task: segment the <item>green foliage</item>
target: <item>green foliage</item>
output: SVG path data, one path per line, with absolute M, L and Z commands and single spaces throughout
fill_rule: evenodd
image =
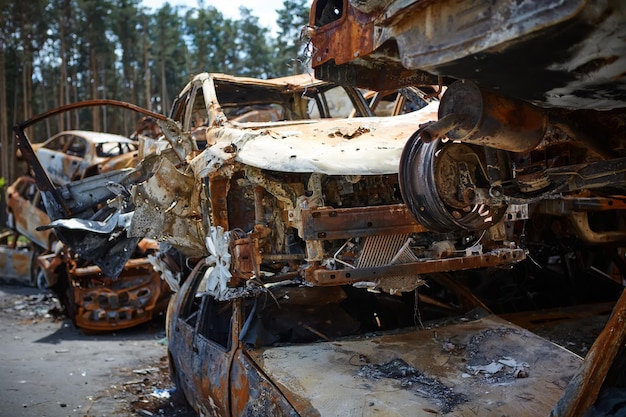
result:
M 276 55 L 272 61 L 273 67 L 273 76 L 281 76 L 293 74 L 297 74 L 305 72 L 307 63 L 304 55 L 305 45 L 301 35 L 302 30 L 308 23 L 310 4 L 305 0 L 284 0 L 282 9 L 277 10 L 278 18 L 279 35 L 276 41 Z

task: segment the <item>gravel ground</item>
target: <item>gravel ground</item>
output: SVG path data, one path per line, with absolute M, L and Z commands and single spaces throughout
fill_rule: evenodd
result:
M 166 355 L 167 351 L 163 316 L 136 328 L 111 333 L 87 334 L 74 326 L 63 314 L 57 299 L 51 293 L 31 288 L 0 284 L 0 417 L 64 417 L 68 416 L 97 417 L 114 416 L 118 417 L 145 416 L 196 417 L 195 413 L 181 399 L 169 377 Z

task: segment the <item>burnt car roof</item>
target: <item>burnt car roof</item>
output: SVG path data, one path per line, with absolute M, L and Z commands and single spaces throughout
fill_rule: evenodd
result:
M 219 82 L 223 82 L 231 84 L 249 84 L 269 87 L 284 90 L 291 90 L 300 91 L 308 87 L 328 84 L 328 82 L 316 78 L 311 74 L 301 74 L 276 78 L 266 79 L 238 76 L 221 73 L 211 73 L 205 72 L 197 74 L 193 78 L 194 80 L 199 79 L 205 79 L 210 77 Z M 181 91 L 185 91 L 191 83 Z

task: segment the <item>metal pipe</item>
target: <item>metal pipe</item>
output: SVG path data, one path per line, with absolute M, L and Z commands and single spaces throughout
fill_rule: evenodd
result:
M 449 114 L 421 129 L 420 134 L 420 139 L 425 143 L 429 143 L 446 135 L 450 131 L 457 128 L 466 126 L 469 122 L 469 115 L 454 113 L 453 114 Z

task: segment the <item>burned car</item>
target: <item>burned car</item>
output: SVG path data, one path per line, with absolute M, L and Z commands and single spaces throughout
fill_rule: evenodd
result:
M 176 292 L 168 308 L 168 345 L 173 378 L 199 412 L 212 415 L 269 414 L 335 415 L 346 410 L 407 412 L 407 408 L 442 414 L 480 409 L 492 416 L 511 394 L 523 396 L 527 410 L 511 408 L 511 414 L 547 414 L 581 363 L 577 356 L 492 316 L 488 309 L 446 273 L 511 267 L 527 258 L 525 213 L 515 200 L 499 200 L 516 185 L 499 163 L 507 161 L 505 151 L 485 152 L 472 144 L 448 140 L 449 149 L 416 146 L 416 130 L 431 128 L 444 102 L 433 102 L 415 111 L 392 117 L 375 117 L 357 89 L 301 76 L 267 81 L 206 73 L 195 76 L 176 98 L 170 118 L 154 116 L 163 133 L 135 168 L 122 169 L 53 187 L 35 157 L 31 159 L 56 234 L 83 258 L 98 265 L 104 273 L 116 277 L 141 238 L 158 240 L 161 249 L 150 261 Z M 338 386 L 361 381 L 360 392 L 373 398 L 365 409 L 351 401 L 329 404 L 335 392 L 319 392 L 324 385 L 310 375 L 322 359 L 337 370 Z M 419 361 L 421 346 L 427 352 L 439 352 L 437 366 Z M 31 154 L 23 123 L 15 129 L 25 155 Z M 376 394 L 373 383 L 387 393 L 400 386 L 418 388 L 399 393 L 397 397 Z M 422 398 L 425 384 L 434 390 Z M 555 359 L 555 363 L 541 362 L 543 357 Z M 498 187 L 485 186 L 496 178 Z
M 41 194 L 36 185 L 35 179 L 29 176 L 21 176 L 7 188 L 6 193 L 7 227 L 13 231 L 15 235 L 10 245 L 5 245 L 6 260 L 5 265 L 25 263 L 28 268 L 23 268 L 22 281 L 42 289 L 48 286 L 45 275 L 37 261 L 37 257 L 50 251 L 54 246 L 57 240 L 52 230 L 38 230 L 36 227 L 50 223 L 50 219 L 45 210 Z M 18 244 L 19 235 L 26 237 L 30 243 L 17 251 L 13 251 Z M 3 275 L 11 276 L 16 275 L 3 268 Z M 18 259 L 26 259 L 27 261 L 18 262 Z
M 626 5 L 619 1 L 484 1 L 316 0 L 312 4 L 308 32 L 312 45 L 312 63 L 317 78 L 373 89 L 393 89 L 403 85 L 439 85 L 443 93 L 436 120 L 418 128 L 408 141 L 400 162 L 399 182 L 405 202 L 418 222 L 433 230 L 453 232 L 481 228 L 466 203 L 477 203 L 490 211 L 506 210 L 508 236 L 528 249 L 529 260 L 547 270 L 554 270 L 576 284 L 579 279 L 611 280 L 621 285 L 626 284 L 624 256 L 626 244 L 625 213 L 626 190 L 624 140 L 626 117 Z M 626 333 L 622 321 L 609 322 L 587 356 L 586 361 L 551 415 L 581 416 L 594 401 L 610 367 L 621 350 L 623 356 Z M 626 315 L 626 296 L 623 292 L 612 314 L 617 318 Z
M 452 277 L 442 274 L 424 277 L 424 285 L 417 290 L 392 294 L 348 285 L 310 286 L 284 281 L 268 282 L 262 295 L 252 298 L 237 298 L 220 301 L 207 292 L 206 286 L 211 267 L 201 262 L 198 272 L 184 284 L 173 300 L 168 316 L 170 375 L 199 415 L 239 416 L 248 415 L 334 416 L 339 415 L 445 415 L 466 416 L 478 414 L 482 416 L 520 415 L 547 415 L 567 382 L 581 365 L 579 357 L 527 331 L 488 313 L 479 302 L 455 286 Z M 510 401 L 521 396 L 524 401 Z
M 72 180 L 81 178 L 89 167 L 96 166 L 110 158 L 122 155 L 137 150 L 137 143 L 123 136 L 106 133 L 81 130 L 72 130 L 58 133 L 36 147 L 37 156 L 48 173 L 53 182 L 57 184 L 64 184 Z
M 0 232 L 0 281 L 5 282 L 31 286 L 38 286 L 35 253 L 33 252 L 31 244 L 22 242 L 19 239 L 20 235 L 12 231 Z
M 171 292 L 169 287 L 154 269 L 148 258 L 157 252 L 158 246 L 155 242 L 146 239 L 140 242 L 136 251 L 126 263 L 120 275 L 114 279 L 103 275 L 100 268 L 75 256 L 70 248 L 59 244 L 55 234 L 50 228 L 41 228 L 51 222 L 44 208 L 42 196 L 33 177 L 22 176 L 7 188 L 7 205 L 9 225 L 17 234 L 27 237 L 32 243 L 27 246 L 17 247 L 17 236 L 3 248 L 3 275 L 17 278 L 15 265 L 27 263 L 28 284 L 55 292 L 68 316 L 78 328 L 93 331 L 108 331 L 131 327 L 148 321 L 165 311 Z
M 444 271 L 513 264 L 525 258 L 525 251 L 508 241 L 503 231 L 504 213 L 476 214 L 485 224 L 484 230 L 455 234 L 437 234 L 415 221 L 403 203 L 398 183 L 398 164 L 409 130 L 434 115 L 436 101 L 418 111 L 393 117 L 331 118 L 276 121 L 234 122 L 221 109 L 237 114 L 230 103 L 246 106 L 246 100 L 261 96 L 250 92 L 236 101 L 229 97 L 241 89 L 234 77 L 232 86 L 215 85 L 217 78 L 205 73 L 193 79 L 176 100 L 172 116 L 194 133 L 192 120 L 201 119 L 206 150 L 191 153 L 187 169 L 176 167 L 185 162 L 179 157 L 146 158 L 151 174 L 131 188 L 134 206 L 129 235 L 158 237 L 184 253 L 193 268 L 170 304 L 167 326 L 172 377 L 198 413 L 212 415 L 326 415 L 371 410 L 396 410 L 400 416 L 419 407 L 443 413 L 480 407 L 487 413 L 500 413 L 502 399 L 516 390 L 538 389 L 543 378 L 569 379 L 579 365 L 579 358 L 523 331 L 481 314 L 461 316 L 479 303 L 436 273 Z M 482 397 L 491 383 L 482 386 L 469 379 L 462 384 L 465 356 L 461 353 L 449 374 L 427 367 L 405 352 L 423 345 L 419 338 L 431 339 L 433 333 L 414 331 L 420 320 L 447 317 L 451 311 L 472 324 L 449 329 L 462 346 L 490 334 L 493 345 L 508 346 L 509 351 L 483 355 L 470 366 L 488 366 L 498 356 L 510 358 L 521 345 L 545 349 L 556 362 L 542 363 L 533 380 L 513 382 L 514 368 L 504 372 L 515 387 L 495 394 L 499 405 L 489 410 L 495 398 Z M 403 371 L 417 390 L 402 392 L 397 399 L 375 393 L 404 382 L 397 376 Z M 530 407 L 546 414 L 563 391 L 556 385 Z M 302 100 L 317 92 L 311 85 L 278 85 L 288 96 Z M 347 381 L 349 394 L 340 402 L 334 401 L 340 383 L 325 391 L 325 378 Z M 426 386 L 435 387 L 428 400 L 416 393 Z M 523 339 L 505 341 L 494 335 L 517 335 Z M 448 337 L 447 333 L 431 347 L 437 351 Z M 530 356 L 518 358 L 521 373 Z M 461 294 L 450 304 L 450 288 Z M 263 83 L 245 85 L 262 91 Z M 361 401 L 364 395 L 373 399 L 367 406 Z M 190 115 L 199 111 L 209 116 L 197 118 Z M 380 356 L 376 346 L 387 346 Z
M 80 259 L 66 244 L 51 254 L 40 255 L 38 259 L 48 287 L 57 295 L 67 315 L 75 326 L 86 331 L 98 332 L 125 329 L 150 321 L 166 311 L 171 291 L 167 284 L 153 267 L 150 258 L 158 251 L 158 243 L 144 238 L 138 245 L 131 257 L 123 266 L 121 273 L 116 277 L 106 276 L 98 266 Z
M 57 240 L 51 230 L 37 230 L 37 227 L 43 225 L 50 223 L 50 219 L 45 210 L 41 194 L 36 185 L 35 179 L 29 176 L 21 176 L 7 188 L 6 192 L 7 226 L 11 229 L 26 237 L 43 251 L 48 251 L 52 248 L 55 241 Z
M 117 266 L 116 274 L 107 273 L 99 266 L 83 257 L 58 235 L 50 225 L 60 214 L 50 210 L 50 201 L 58 197 L 58 186 L 51 179 L 38 156 L 42 148 L 28 143 L 28 147 L 20 148 L 22 157 L 28 162 L 34 174 L 34 178 L 21 178 L 12 202 L 7 206 L 11 210 L 17 210 L 12 214 L 16 224 L 34 233 L 49 237 L 50 241 L 58 238 L 59 243 L 46 246 L 46 250 L 34 258 L 33 262 L 37 265 L 42 283 L 57 295 L 68 316 L 76 326 L 86 331 L 109 331 L 132 327 L 149 321 L 165 312 L 171 292 L 170 288 L 153 267 L 149 258 L 158 251 L 158 243 L 148 239 L 137 239 L 135 246 Z M 54 137 L 63 139 L 65 150 L 71 149 L 70 145 L 81 139 L 86 153 L 96 157 L 94 165 L 86 165 L 86 172 L 102 163 L 121 157 L 131 162 L 133 154 L 127 151 L 137 150 L 137 143 L 118 135 L 101 134 L 87 131 L 68 131 Z M 28 122 L 33 123 L 81 107 L 73 104 L 53 110 Z M 81 196 L 93 203 L 94 195 L 100 195 L 86 178 L 87 184 L 80 192 Z M 102 201 L 83 209 L 108 211 L 102 206 Z M 28 196 L 28 201 L 17 207 L 18 195 Z M 89 238 L 82 236 L 77 247 L 89 244 Z M 101 105 L 90 102 L 87 106 Z M 61 209 L 67 210 L 68 206 L 64 204 Z
M 128 230 L 129 236 L 147 236 L 167 242 L 189 257 L 232 255 L 232 279 L 223 268 L 212 284 L 239 286 L 264 271 L 280 277 L 298 276 L 315 285 L 337 285 L 365 281 L 386 286 L 384 278 L 396 277 L 398 288 L 415 288 L 415 274 L 516 263 L 525 257 L 525 251 L 508 243 L 501 221 L 504 211 L 474 213 L 484 224 L 483 230 L 466 232 L 461 235 L 435 235 L 414 220 L 402 201 L 397 174 L 399 159 L 409 130 L 433 116 L 437 103 L 432 103 L 418 111 L 392 117 L 319 118 L 310 120 L 307 111 L 312 108 L 324 117 L 327 100 L 319 97 L 324 92 L 338 87 L 302 77 L 257 82 L 202 73 L 194 78 L 175 101 L 172 116 L 194 135 L 199 129 L 207 146 L 204 151 L 196 150 L 197 139 L 189 145 L 187 172 L 176 167 L 183 160 L 184 134 L 179 135 L 180 150 L 168 157 L 163 153 L 157 158 L 144 158 L 143 166 L 150 171 L 146 179 L 131 187 L 134 209 Z M 263 122 L 231 122 L 228 115 L 247 111 L 251 107 L 272 104 L 288 107 L 289 111 L 283 111 L 287 120 Z M 223 247 L 223 235 L 236 242 L 232 248 Z M 495 226 L 490 233 L 482 233 L 491 226 Z M 200 120 L 198 127 L 191 122 Z

